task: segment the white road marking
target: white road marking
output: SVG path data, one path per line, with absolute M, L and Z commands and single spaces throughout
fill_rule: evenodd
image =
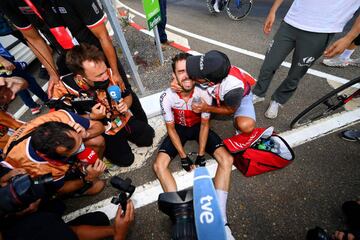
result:
M 254 52 L 244 49 L 228 44 L 199 35 L 176 27 L 168 24 L 165 27 L 174 31 L 193 38 L 224 48 L 243 54 L 249 56 L 259 59 L 264 60 L 265 56 L 265 55 Z M 309 74 L 319 77 L 324 78 L 328 80 L 332 80 L 343 84 L 349 81 L 348 79 L 347 79 L 330 74 L 322 72 L 321 71 L 310 68 L 307 72 Z M 122 3 L 120 3 L 120 5 L 137 15 L 145 19 L 145 15 L 133 9 Z M 291 63 L 284 61 L 281 65 L 290 69 Z
M 350 125 L 355 124 L 360 121 L 360 108 L 353 111 L 346 111 L 318 121 L 313 123 L 309 126 L 306 126 L 279 134 L 282 137 L 288 142 L 290 146 L 294 147 L 316 139 L 339 130 L 340 129 Z M 159 194 L 163 192 L 159 181 L 156 180 L 137 187 L 132 199 L 136 208 L 142 207 L 157 201 Z M 95 211 L 103 211 L 111 220 L 115 216 L 117 208 L 115 205 L 110 203 L 111 197 L 102 201 L 75 211 L 63 217 L 64 221 L 69 221 L 85 213 Z M 193 172 L 188 173 L 183 170 L 173 173 L 173 174 L 178 186 L 179 191 L 190 187 L 193 185 Z M 215 176 L 217 165 L 216 161 L 212 159 L 213 160 L 208 160 L 207 167 L 212 178 Z

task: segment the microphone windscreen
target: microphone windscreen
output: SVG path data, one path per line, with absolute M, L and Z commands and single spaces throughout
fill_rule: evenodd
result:
M 120 87 L 116 85 L 111 85 L 113 86 L 109 86 L 107 90 L 109 95 L 110 95 L 110 96 L 114 101 L 119 102 L 121 99 L 121 91 Z
M 95 163 L 98 158 L 98 156 L 96 152 L 92 149 L 87 147 L 83 151 L 76 155 L 78 160 L 82 162 L 83 163 L 91 165 Z

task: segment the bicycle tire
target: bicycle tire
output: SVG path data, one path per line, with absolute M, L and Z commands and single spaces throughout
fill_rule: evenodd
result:
M 216 12 L 213 7 L 214 3 L 213 4 L 214 0 L 206 0 L 207 7 L 209 12 L 212 14 L 216 13 Z
M 226 11 L 227 14 L 230 19 L 237 21 L 243 20 L 250 12 L 252 8 L 253 2 L 253 0 L 241 0 L 241 2 L 245 2 L 247 3 L 243 4 L 245 3 L 242 3 L 240 7 L 238 6 L 237 5 L 236 0 L 228 0 L 225 7 Z
M 335 111 L 345 104 L 344 101 L 349 97 L 345 97 L 345 99 L 342 99 L 342 96 L 337 96 L 338 93 L 343 91 L 348 88 L 360 82 L 360 77 L 358 77 L 333 90 L 312 104 L 307 108 L 295 117 L 291 123 L 290 124 L 290 128 L 292 128 L 304 125 L 328 115 L 333 112 Z M 338 102 L 330 107 L 327 105 L 328 103 L 327 101 L 331 99 L 331 98 L 336 96 L 336 97 L 337 98 L 333 100 L 338 101 Z M 326 106 L 325 107 L 324 109 L 317 112 L 319 113 L 314 116 L 311 115 L 316 113 L 316 108 L 320 106 L 322 106 L 322 104 Z

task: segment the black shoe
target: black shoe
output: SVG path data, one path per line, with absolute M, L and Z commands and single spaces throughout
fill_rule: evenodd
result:
M 49 80 L 50 77 L 47 71 L 44 67 L 41 67 L 39 71 L 38 77 L 42 79 Z
M 360 141 L 360 130 L 346 130 L 341 133 L 341 137 L 345 140 L 354 142 L 359 141 Z

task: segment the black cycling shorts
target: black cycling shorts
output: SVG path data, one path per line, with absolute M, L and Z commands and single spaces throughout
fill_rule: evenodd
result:
M 200 124 L 197 124 L 191 127 L 188 127 L 177 124 L 175 124 L 175 129 L 179 136 L 182 145 L 184 146 L 187 141 L 190 140 L 196 140 L 198 143 L 198 139 L 200 131 Z M 208 154 L 213 155 L 216 149 L 222 146 L 223 146 L 222 139 L 214 132 L 210 129 L 209 132 L 206 147 L 205 149 Z M 178 153 L 177 149 L 174 146 L 169 136 L 167 136 L 164 140 L 159 149 L 159 152 L 163 152 L 169 155 L 172 160 Z

